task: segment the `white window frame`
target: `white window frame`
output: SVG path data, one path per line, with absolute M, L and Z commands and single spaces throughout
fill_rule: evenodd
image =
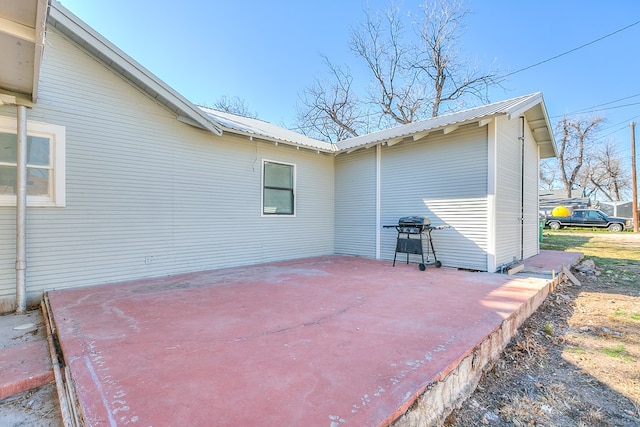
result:
M 66 128 L 63 126 L 27 120 L 27 135 L 46 138 L 50 140 L 50 164 L 51 168 L 50 179 L 50 190 L 51 194 L 48 196 L 39 196 L 27 195 L 27 206 L 32 207 L 66 207 L 66 163 L 65 154 Z M 17 134 L 17 119 L 9 117 L 0 117 L 0 132 Z M 16 195 L 0 195 L 0 206 L 16 206 Z
M 261 189 L 260 187 L 261 200 L 260 207 L 261 217 L 296 217 L 297 213 L 297 171 L 296 164 L 277 160 L 263 159 L 262 158 L 261 177 Z M 292 167 L 293 179 L 293 214 L 264 213 L 264 197 L 265 181 L 264 183 L 265 165 L 267 163 L 271 163 L 283 165 L 290 166 Z

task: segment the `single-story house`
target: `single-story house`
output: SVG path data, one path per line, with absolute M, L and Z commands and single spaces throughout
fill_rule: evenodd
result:
M 611 216 L 626 218 L 633 218 L 633 201 L 598 201 L 598 208 L 608 215 Z
M 323 142 L 259 120 L 245 118 L 194 105 L 54 0 L 4 1 L 0 7 L 0 155 L 0 312 L 24 309 L 25 301 L 37 300 L 44 291 L 320 255 L 343 254 L 388 260 L 394 258 L 396 230 L 383 228 L 408 215 L 428 216 L 434 224 L 452 227 L 432 233 L 439 260 L 447 267 L 496 272 L 502 265 L 538 254 L 538 172 L 540 159 L 557 155 L 542 94 L 535 93 L 334 143 Z
M 541 216 L 551 215 L 551 211 L 556 207 L 561 206 L 572 208 L 587 208 L 592 206 L 592 200 L 588 197 L 584 197 L 584 191 L 582 188 L 572 189 L 570 197 L 566 197 L 565 191 L 562 189 L 548 190 L 539 190 L 539 202 L 540 214 Z

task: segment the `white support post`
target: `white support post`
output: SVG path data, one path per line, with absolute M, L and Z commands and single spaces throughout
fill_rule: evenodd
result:
M 16 314 L 23 314 L 26 310 L 26 221 L 27 199 L 27 118 L 26 107 L 23 105 L 17 105 L 17 160 L 16 183 L 16 260 L 15 264 L 16 274 Z

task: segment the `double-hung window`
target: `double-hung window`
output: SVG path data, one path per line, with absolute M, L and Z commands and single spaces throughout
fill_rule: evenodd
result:
M 27 206 L 65 206 L 65 161 L 64 157 L 65 145 L 65 127 L 28 121 L 27 126 Z M 17 142 L 16 119 L 4 117 L 0 117 L 0 206 L 15 206 L 16 202 L 17 182 Z
M 263 179 L 262 208 L 262 215 L 287 215 L 291 216 L 295 215 L 295 165 L 285 163 L 263 160 Z

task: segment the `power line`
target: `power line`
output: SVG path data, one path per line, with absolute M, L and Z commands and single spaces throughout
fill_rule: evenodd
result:
M 612 104 L 640 96 L 640 93 L 633 95 L 600 104 L 590 107 L 589 107 L 569 113 L 564 114 L 566 115 L 571 115 L 583 113 L 588 112 L 592 112 L 600 107 Z M 635 104 L 629 104 L 632 105 L 637 105 Z M 553 116 L 556 117 L 560 117 L 558 116 Z
M 640 115 L 635 115 L 637 116 L 631 117 L 631 118 L 602 129 L 602 131 L 605 131 L 614 128 L 616 129 L 604 135 L 601 135 L 601 139 L 616 133 L 624 129 L 628 128 L 628 123 L 629 123 L 640 117 Z
M 622 98 L 612 101 L 607 102 L 602 104 L 597 105 L 593 107 L 590 107 L 591 109 L 607 105 L 611 104 L 625 100 L 640 96 L 640 93 L 633 95 Z
M 630 28 L 636 25 L 640 24 L 640 20 L 633 23 L 606 35 L 574 48 L 552 57 L 528 66 L 509 73 L 502 76 L 503 79 L 510 76 L 546 63 L 566 55 L 598 42 Z
M 579 114 L 592 113 L 599 111 L 604 111 L 616 109 L 620 108 L 624 108 L 637 105 L 640 105 L 640 101 L 636 103 L 626 104 L 604 108 L 592 107 L 574 112 L 570 113 L 563 114 L 550 117 L 551 118 L 555 118 L 575 115 Z

